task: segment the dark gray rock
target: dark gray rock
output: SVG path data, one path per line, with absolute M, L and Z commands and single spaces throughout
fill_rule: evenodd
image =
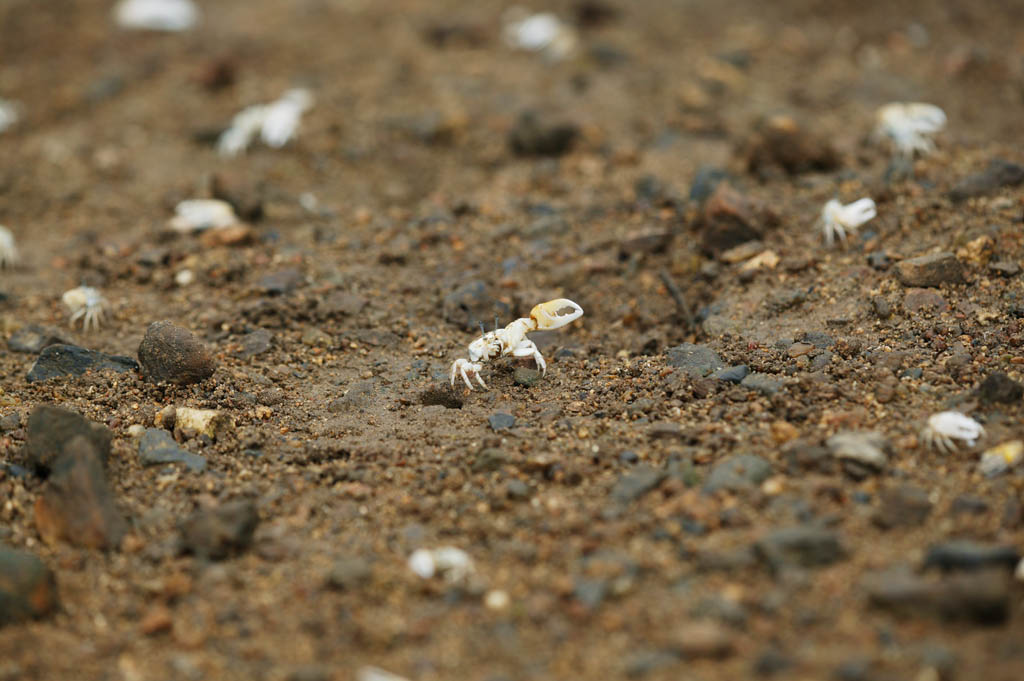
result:
M 706 345 L 696 345 L 689 342 L 667 349 L 667 364 L 681 369 L 685 372 L 695 377 L 703 377 L 724 367 L 724 362 L 716 352 Z
M 987 513 L 991 508 L 988 502 L 984 499 L 980 497 L 971 495 L 958 495 L 953 501 L 950 507 L 950 513 L 955 516 L 964 514 L 981 515 Z
M 729 367 L 718 370 L 710 374 L 710 378 L 723 381 L 739 384 L 749 373 L 749 368 L 745 365 L 736 365 L 738 366 Z
M 67 340 L 61 331 L 55 328 L 33 324 L 30 324 L 15 331 L 8 339 L 8 347 L 15 352 L 37 354 L 48 346 L 60 344 L 71 345 L 71 341 Z
M 542 377 L 541 372 L 535 369 L 521 367 L 517 367 L 514 371 L 513 376 L 513 380 L 516 385 L 527 387 L 533 387 Z
M 629 503 L 637 500 L 658 487 L 667 477 L 667 471 L 646 467 L 640 467 L 620 478 L 613 487 L 611 493 L 612 498 L 619 503 Z
M 64 454 L 67 444 L 76 437 L 84 437 L 91 445 L 100 462 L 106 464 L 109 456 L 113 434 L 106 426 L 90 421 L 76 412 L 50 405 L 39 405 L 29 415 L 25 448 L 27 463 L 40 474 L 48 473 L 56 461 Z
M 726 458 L 715 464 L 707 478 L 703 490 L 708 493 L 713 493 L 721 490 L 732 491 L 743 491 L 755 487 L 765 480 L 772 474 L 773 470 L 771 463 L 760 457 L 753 455 L 735 455 Z
M 887 451 L 888 445 L 887 441 L 881 433 L 873 431 L 847 432 L 838 433 L 828 439 L 826 443 L 832 454 L 843 463 L 852 462 L 864 467 L 873 472 L 879 472 L 885 469 L 888 459 Z
M 216 367 L 216 362 L 204 344 L 195 337 L 191 332 L 168 321 L 164 320 L 150 324 L 138 350 L 139 361 L 148 380 L 152 382 L 165 382 L 185 385 L 200 382 L 212 376 Z
M 259 516 L 255 505 L 250 501 L 236 501 L 226 503 L 216 508 L 196 512 L 181 524 L 181 548 L 184 553 L 190 553 L 204 559 L 213 560 L 222 560 L 246 551 L 252 543 L 254 534 L 259 522 Z
M 372 565 L 366 560 L 360 557 L 349 557 L 339 559 L 335 562 L 327 578 L 327 586 L 333 589 L 343 591 L 351 591 L 367 584 L 372 579 Z
M 552 124 L 542 121 L 535 112 L 524 112 L 509 133 L 508 144 L 513 153 L 520 156 L 560 156 L 570 151 L 579 134 L 579 128 L 575 124 L 567 123 Z
M 488 447 L 480 451 L 474 459 L 470 467 L 472 472 L 477 473 L 486 473 L 493 472 L 502 468 L 509 460 L 508 456 L 503 450 L 493 447 Z
M 741 386 L 760 393 L 769 397 L 779 392 L 785 385 L 783 380 L 773 375 L 760 373 L 751 373 L 740 382 Z
M 20 427 L 22 422 L 21 414 L 17 411 L 11 411 L 0 417 L 0 432 L 10 432 Z
M 1010 596 L 1009 577 L 1001 571 L 984 571 L 953 575 L 939 581 L 915 574 L 908 568 L 901 566 L 870 574 L 862 581 L 871 606 L 902 616 L 913 618 L 935 618 L 951 621 L 961 621 L 982 625 L 1001 625 L 1008 619 L 1010 611 Z
M 495 412 L 488 417 L 488 422 L 493 431 L 498 431 L 511 428 L 515 425 L 516 421 L 515 417 L 511 414 L 506 412 Z
M 886 252 L 882 251 L 875 251 L 867 255 L 867 261 L 869 266 L 876 270 L 883 271 L 887 270 L 893 262 Z
M 933 506 L 925 490 L 911 485 L 901 485 L 884 490 L 880 495 L 881 502 L 872 519 L 875 524 L 884 529 L 891 529 L 901 527 L 916 527 L 922 525 L 930 514 Z
M 148 466 L 172 463 L 182 463 L 190 470 L 194 472 L 201 472 L 206 469 L 207 462 L 205 458 L 194 454 L 180 447 L 169 433 L 164 429 L 147 428 L 140 439 L 138 449 L 141 462 L 143 466 Z
M 240 337 L 240 348 L 232 354 L 236 357 L 247 360 L 252 358 L 269 350 L 272 344 L 273 338 L 273 334 L 269 331 L 265 329 L 257 329 Z
M 283 295 L 291 292 L 300 287 L 305 281 L 304 275 L 299 270 L 292 268 L 269 273 L 261 277 L 257 283 L 257 288 L 266 293 L 272 295 Z
M 56 579 L 54 574 L 36 555 L 0 545 L 0 627 L 43 617 L 57 610 L 59 605 Z
M 1019 263 L 1011 260 L 995 260 L 989 263 L 988 268 L 989 272 L 998 276 L 1009 278 L 1017 276 L 1021 270 Z
M 1012 403 L 1020 401 L 1024 394 L 1024 387 L 1003 372 L 995 371 L 987 376 L 978 387 L 976 393 L 980 401 L 991 403 Z
M 935 287 L 945 284 L 964 283 L 963 268 L 952 252 L 944 252 L 937 254 L 922 256 L 901 261 L 895 267 L 898 279 L 904 286 L 913 287 Z
M 993 159 L 983 171 L 969 176 L 962 180 L 950 191 L 949 196 L 952 201 L 959 202 L 974 197 L 986 195 L 1004 187 L 1013 187 L 1024 183 L 1024 166 L 1002 159 Z
M 516 501 L 524 501 L 530 498 L 532 493 L 530 487 L 522 481 L 517 479 L 513 479 L 508 482 L 506 486 L 506 495 L 509 500 Z
M 953 540 L 929 547 L 924 559 L 923 569 L 936 568 L 945 572 L 956 571 L 974 571 L 991 568 L 1002 568 L 1009 572 L 1014 570 L 1021 558 L 1020 552 L 1014 546 L 983 544 L 967 540 Z
M 36 382 L 64 376 L 80 376 L 89 371 L 98 372 L 107 370 L 123 373 L 137 369 L 138 365 L 132 358 L 112 355 L 71 345 L 55 344 L 44 348 L 28 373 L 27 378 L 28 382 Z
M 756 542 L 755 549 L 759 557 L 769 565 L 776 573 L 792 567 L 805 568 L 821 567 L 832 564 L 844 558 L 846 553 L 837 534 L 827 529 L 813 526 L 798 526 L 771 531 Z

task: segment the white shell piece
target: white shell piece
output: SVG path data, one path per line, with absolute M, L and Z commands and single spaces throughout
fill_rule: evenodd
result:
M 173 32 L 184 31 L 193 27 L 198 22 L 198 12 L 192 0 L 121 0 L 114 9 L 114 20 L 121 28 Z
M 460 582 L 474 572 L 474 566 L 471 558 L 464 550 L 454 547 L 440 547 L 433 549 L 417 549 L 410 557 L 408 563 L 410 568 L 415 574 L 424 579 L 430 579 L 436 575 L 441 575 L 449 582 Z
M 941 108 L 927 103 L 890 103 L 880 108 L 876 115 L 877 119 L 876 134 L 891 139 L 896 150 L 900 154 L 911 158 L 916 153 L 926 154 L 934 150 L 934 143 L 930 137 L 941 130 L 947 122 L 947 116 Z
M 184 234 L 227 227 L 238 223 L 238 219 L 231 204 L 224 201 L 212 199 L 189 199 L 176 204 L 176 216 L 167 223 L 170 228 Z

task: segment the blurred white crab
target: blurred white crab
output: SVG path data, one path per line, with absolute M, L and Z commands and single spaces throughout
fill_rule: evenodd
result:
M 495 357 L 511 355 L 517 357 L 533 357 L 542 374 L 546 373 L 546 362 L 533 342 L 526 337 L 527 333 L 538 330 L 551 330 L 560 328 L 580 318 L 585 312 L 576 302 L 562 298 L 539 304 L 532 309 L 529 318 L 520 318 L 510 323 L 503 329 L 496 328 L 491 332 L 485 332 L 481 322 L 481 337 L 468 345 L 469 359 L 458 359 L 452 364 L 450 382 L 453 387 L 457 376 L 461 376 L 469 389 L 474 389 L 469 377 L 475 375 L 477 382 L 486 390 L 487 386 L 480 374 L 483 362 Z
M 975 420 L 959 412 L 953 411 L 943 411 L 935 414 L 929 418 L 926 426 L 921 432 L 921 438 L 925 445 L 944 453 L 951 453 L 956 450 L 958 446 L 955 440 L 961 440 L 968 446 L 973 447 L 979 438 L 984 436 L 985 432 L 981 424 Z
M 934 150 L 935 146 L 930 136 L 941 130 L 947 122 L 947 117 L 943 110 L 937 106 L 925 103 L 888 103 L 877 111 L 875 134 L 879 137 L 887 137 L 891 140 L 897 154 L 912 159 L 915 153 L 926 154 Z
M 830 247 L 837 239 L 841 241 L 845 240 L 847 233 L 851 233 L 877 215 L 876 204 L 871 198 L 863 198 L 846 205 L 835 199 L 830 200 L 825 204 L 818 222 L 823 232 L 826 243 Z
M 108 305 L 107 301 L 96 288 L 85 286 L 80 286 L 65 292 L 62 296 L 62 301 L 71 314 L 69 321 L 72 327 L 81 318 L 83 331 L 87 331 L 91 328 L 98 330 L 104 318 Z
M 550 61 L 559 61 L 571 55 L 577 47 L 578 39 L 575 29 L 570 25 L 563 22 L 554 14 L 549 12 L 531 13 L 523 7 L 511 7 L 504 14 L 502 32 L 506 44 L 515 49 L 541 53 Z
M 0 224 L 0 269 L 17 264 L 19 257 L 17 246 L 12 232 Z
M 247 149 L 258 133 L 264 143 L 273 148 L 280 148 L 289 142 L 296 134 L 302 114 L 312 107 L 313 97 L 308 89 L 296 88 L 288 91 L 277 100 L 268 104 L 251 106 L 238 113 L 233 119 L 229 128 L 222 133 L 217 144 L 218 152 L 223 156 L 235 156 Z
M 430 579 L 437 575 L 442 575 L 450 583 L 456 583 L 464 580 L 475 572 L 475 566 L 470 556 L 463 550 L 456 547 L 445 546 L 432 549 L 421 548 L 413 552 L 408 561 L 409 568 L 417 575 L 423 579 Z

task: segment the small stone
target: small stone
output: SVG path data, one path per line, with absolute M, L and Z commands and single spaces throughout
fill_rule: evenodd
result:
M 868 265 L 874 269 L 880 271 L 885 271 L 891 266 L 892 260 L 886 252 L 882 251 L 876 251 L 868 254 L 867 259 Z
M 667 473 L 663 470 L 646 467 L 640 467 L 621 477 L 612 488 L 611 495 L 616 502 L 624 504 L 635 501 L 657 488 L 667 477 Z
M 515 417 L 511 414 L 506 412 L 495 412 L 488 417 L 488 422 L 493 431 L 498 431 L 511 428 L 515 425 L 516 421 Z
M 184 521 L 181 527 L 181 545 L 183 552 L 193 554 L 202 559 L 221 560 L 241 553 L 249 548 L 260 519 L 255 506 L 251 501 L 240 500 L 226 503 L 216 508 L 198 511 Z
M 1013 572 L 1021 558 L 1020 552 L 1014 546 L 982 544 L 968 540 L 954 540 L 931 546 L 926 553 L 923 565 L 924 569 L 937 568 L 944 572 L 957 571 L 974 571 L 992 568 L 1002 568 L 1009 573 Z
M 647 430 L 648 436 L 653 440 L 678 440 L 684 438 L 684 432 L 678 423 L 672 422 L 658 422 L 651 425 Z
M 716 188 L 709 198 L 705 201 L 699 218 L 702 231 L 701 241 L 702 249 L 706 254 L 713 256 L 750 241 L 758 241 L 764 237 L 764 221 L 761 216 L 764 210 L 759 204 L 736 190 L 726 182 L 721 182 Z
M 138 448 L 140 460 L 143 466 L 148 466 L 172 463 L 182 463 L 190 470 L 194 472 L 201 472 L 206 469 L 207 462 L 205 458 L 191 453 L 180 447 L 166 430 L 151 428 L 147 428 L 144 432 L 139 442 Z
M 514 501 L 523 501 L 528 500 L 531 496 L 531 490 L 529 486 L 521 480 L 513 479 L 508 482 L 506 486 L 506 495 L 509 500 Z
M 868 575 L 864 580 L 864 586 L 872 606 L 906 617 L 926 617 L 952 621 L 962 621 L 983 625 L 1000 625 L 1008 619 L 1010 611 L 1010 599 L 1009 578 L 1001 572 L 985 571 L 956 575 L 940 580 L 936 580 L 914 574 L 903 566 Z
M 969 495 L 958 495 L 953 501 L 950 507 L 950 514 L 955 516 L 965 514 L 982 515 L 990 511 L 989 503 L 980 497 Z
M 772 464 L 760 457 L 752 455 L 735 455 L 726 458 L 715 464 L 708 476 L 703 489 L 707 493 L 712 493 L 722 490 L 738 492 L 747 491 L 758 486 L 773 474 Z
M 336 560 L 327 578 L 327 587 L 341 591 L 351 591 L 359 588 L 370 582 L 372 575 L 372 565 L 365 559 L 358 557 L 349 557 Z
M 167 405 L 157 412 L 154 417 L 154 424 L 158 427 L 173 431 L 175 425 L 177 413 L 177 408 L 173 405 Z
M 60 344 L 71 345 L 70 341 L 66 339 L 61 331 L 56 328 L 30 324 L 15 331 L 8 339 L 8 347 L 14 352 L 37 354 L 47 347 Z
M 510 131 L 508 137 L 508 144 L 513 153 L 520 156 L 560 156 L 570 151 L 579 134 L 579 129 L 577 125 L 566 123 L 551 124 L 541 121 L 537 114 L 533 112 L 524 112 Z
M 1024 166 L 1002 159 L 992 159 L 983 171 L 969 176 L 960 182 L 950 191 L 949 196 L 955 203 L 971 198 L 989 194 L 1003 187 L 1014 187 L 1024 183 Z
M 212 198 L 225 201 L 232 206 L 236 215 L 246 222 L 257 222 L 264 217 L 263 192 L 257 185 L 245 183 L 238 178 L 224 174 L 218 173 L 211 177 L 209 187 Z
M 470 466 L 470 470 L 475 473 L 488 473 L 496 471 L 505 466 L 509 460 L 508 456 L 503 450 L 493 447 L 489 447 L 481 450 L 477 455 Z
M 240 246 L 252 242 L 255 238 L 254 229 L 249 225 L 240 223 L 207 230 L 198 235 L 200 242 L 204 247 L 211 248 L 222 246 Z
M 737 384 L 741 383 L 744 378 L 749 374 L 749 369 L 747 365 L 739 365 L 720 369 L 711 373 L 710 378 Z
M 111 371 L 123 373 L 138 369 L 138 364 L 130 357 L 110 355 L 72 345 L 54 344 L 43 349 L 27 375 L 28 382 L 37 382 L 65 376 L 80 376 L 88 372 Z
M 764 244 L 759 241 L 748 241 L 724 251 L 718 255 L 718 259 L 723 262 L 729 264 L 734 264 L 746 261 L 764 251 Z
M 951 252 L 943 252 L 936 254 L 917 257 L 902 261 L 896 264 L 896 270 L 899 281 L 906 287 L 935 287 L 945 284 L 955 284 L 964 282 L 963 268 Z
M 760 557 L 771 566 L 776 573 L 790 567 L 811 568 L 829 565 L 843 559 L 846 554 L 836 533 L 826 529 L 812 526 L 799 526 L 773 530 L 756 542 L 755 549 Z
M 214 441 L 222 441 L 234 433 L 234 423 L 229 415 L 221 411 L 209 409 L 197 409 L 181 407 L 176 410 L 174 424 L 176 429 L 191 430 L 198 434 L 205 435 Z
M 1021 269 L 1019 262 L 1007 260 L 997 260 L 989 263 L 988 270 L 993 274 L 1007 278 L 1015 277 L 1020 273 Z
M 886 451 L 888 444 L 883 434 L 873 431 L 871 432 L 849 432 L 839 433 L 829 438 L 826 443 L 834 457 L 842 461 L 852 461 L 867 467 L 876 472 L 884 470 L 888 462 Z
M 348 317 L 357 315 L 367 306 L 367 300 L 360 296 L 341 290 L 335 290 L 318 302 L 317 309 L 320 314 L 327 318 L 342 317 Z
M 936 291 L 924 288 L 911 288 L 906 291 L 904 298 L 903 305 L 905 310 L 912 313 L 916 313 L 926 309 L 931 309 L 940 312 L 949 310 L 949 305 L 943 296 Z
M 841 160 L 828 138 L 813 134 L 789 115 L 779 114 L 766 118 L 758 124 L 754 136 L 746 144 L 745 154 L 748 171 L 762 176 L 780 169 L 786 173 L 792 175 L 809 172 L 831 171 L 839 167 Z
M 792 358 L 798 358 L 809 354 L 815 350 L 815 346 L 813 344 L 801 342 L 798 342 L 791 345 L 787 350 L 787 355 Z
M 757 373 L 751 373 L 744 378 L 740 383 L 740 385 L 769 397 L 779 392 L 784 387 L 784 381 L 769 374 Z
M 721 626 L 712 622 L 698 622 L 682 626 L 674 633 L 674 648 L 683 657 L 689 659 L 721 659 L 731 656 L 735 651 L 735 645 L 731 634 Z
M 354 382 L 350 384 L 344 395 L 330 402 L 327 407 L 329 412 L 334 413 L 356 410 L 368 407 L 377 399 L 378 389 L 378 381 L 370 379 L 368 380 Z
M 231 353 L 236 357 L 246 360 L 268 351 L 271 347 L 273 339 L 273 334 L 269 331 L 265 329 L 257 329 L 242 336 L 239 341 L 240 345 L 239 349 Z
M 213 375 L 216 365 L 214 358 L 207 349 L 191 332 L 168 321 L 164 320 L 150 324 L 138 350 L 139 361 L 148 380 L 155 383 L 164 382 L 186 385 L 202 381 Z
M 532 387 L 540 380 L 542 376 L 541 372 L 535 369 L 521 367 L 517 367 L 514 371 L 513 376 L 513 380 L 516 385 L 527 387 Z
M 933 506 L 927 494 L 923 489 L 909 485 L 899 485 L 885 490 L 880 494 L 881 504 L 871 520 L 878 526 L 884 529 L 890 529 L 904 527 L 916 527 L 922 525 L 930 514 Z
M 256 288 L 270 295 L 282 295 L 290 293 L 298 288 L 305 283 L 305 277 L 299 270 L 292 268 L 269 273 L 260 278 L 256 284 Z
M 117 510 L 100 456 L 92 442 L 84 436 L 78 435 L 67 442 L 60 457 L 52 465 L 52 471 L 42 492 L 35 502 L 35 523 L 40 534 L 47 543 L 53 544 L 62 539 L 74 545 L 98 549 L 116 548 L 127 530 L 125 519 Z
M 140 621 L 139 625 L 139 629 L 142 634 L 148 636 L 169 631 L 173 628 L 173 617 L 171 612 L 167 606 L 162 604 L 156 604 L 148 609 Z
M 0 417 L 0 432 L 10 432 L 16 430 L 21 426 L 22 420 L 21 414 L 16 411 L 12 411 Z
M 305 345 L 309 347 L 315 347 L 328 348 L 334 345 L 334 338 L 329 334 L 316 327 L 309 327 L 304 331 L 300 340 Z
M 104 425 L 92 422 L 76 412 L 50 405 L 38 405 L 29 416 L 25 449 L 27 462 L 37 473 L 46 474 L 51 470 L 55 462 L 63 455 L 68 444 L 77 437 L 84 437 L 89 443 L 102 464 L 106 464 L 110 454 L 113 432 Z
M 765 306 L 772 312 L 778 313 L 799 307 L 806 301 L 808 293 L 806 289 L 780 287 L 772 292 L 765 300 Z
M 724 363 L 717 353 L 708 346 L 685 343 L 669 348 L 666 352 L 668 365 L 679 368 L 694 377 L 701 377 L 706 376 L 724 367 Z
M 0 627 L 43 617 L 57 610 L 59 605 L 55 574 L 35 555 L 0 545 Z
M 1003 372 L 995 371 L 987 376 L 977 389 L 976 393 L 981 402 L 1011 404 L 1020 401 L 1024 394 L 1024 386 L 1011 378 Z

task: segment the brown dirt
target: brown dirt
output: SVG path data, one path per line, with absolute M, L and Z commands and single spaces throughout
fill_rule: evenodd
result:
M 907 314 L 895 273 L 870 268 L 864 255 L 885 250 L 893 259 L 960 248 L 987 234 L 999 259 L 1022 259 L 1022 190 L 1010 188 L 954 205 L 946 191 L 996 156 L 1019 162 L 1020 109 L 1024 95 L 1024 6 L 1019 3 L 623 2 L 609 23 L 582 31 L 585 55 L 556 64 L 505 48 L 499 36 L 502 2 L 205 2 L 202 26 L 182 36 L 121 32 L 111 25 L 108 2 L 10 0 L 0 5 L 0 96 L 22 102 L 25 121 L 0 137 L 0 220 L 18 236 L 23 264 L 0 274 L 0 322 L 6 335 L 28 323 L 67 326 L 59 295 L 82 281 L 102 288 L 114 308 L 99 333 L 66 332 L 83 346 L 133 357 L 149 322 L 166 318 L 193 329 L 218 355 L 215 377 L 193 387 L 153 386 L 137 375 L 103 374 L 29 385 L 30 356 L 0 350 L 0 415 L 57 402 L 110 426 L 117 436 L 109 477 L 131 530 L 121 549 L 107 553 L 42 542 L 31 512 L 43 481 L 0 474 L 0 538 L 41 556 L 56 572 L 64 610 L 47 620 L 0 629 L 0 679 L 353 679 L 360 666 L 373 663 L 412 679 L 623 679 L 641 653 L 670 649 L 716 597 L 744 609 L 742 623 L 724 624 L 732 655 L 655 666 L 645 678 L 745 679 L 768 648 L 789 659 L 788 678 L 828 678 L 842 664 L 870 662 L 869 678 L 935 679 L 924 648 L 954 653 L 953 678 L 1020 679 L 1024 600 L 1015 586 L 1008 623 L 992 627 L 895 616 L 869 608 L 861 582 L 867 571 L 899 563 L 917 564 L 931 543 L 958 537 L 1024 547 L 1023 521 L 1005 515 L 1024 487 L 1020 474 L 987 481 L 975 472 L 982 445 L 1024 435 L 1019 404 L 976 407 L 989 432 L 981 446 L 946 456 L 925 451 L 914 437 L 927 415 L 953 404 L 971 408 L 970 390 L 995 369 L 1021 380 L 1021 278 L 998 278 L 965 250 L 966 284 L 941 286 L 948 312 Z M 532 388 L 513 384 L 514 360 L 487 366 L 488 391 L 447 392 L 447 370 L 474 336 L 442 316 L 444 296 L 470 280 L 483 280 L 511 318 L 552 297 L 569 296 L 587 310 L 583 320 L 540 341 L 549 373 Z M 728 167 L 736 187 L 779 218 L 762 240 L 783 259 L 776 269 L 745 277 L 730 263 L 712 270 L 699 250 L 697 208 L 685 200 L 698 167 Z M 828 567 L 781 578 L 759 566 L 699 571 L 698 554 L 728 551 L 809 515 L 840 533 L 849 557 Z M 127 430 L 168 405 L 221 409 L 233 416 L 238 436 L 208 445 L 195 438 L 185 445 L 210 460 L 204 474 L 140 466 Z M 317 96 L 295 145 L 224 160 L 199 139 L 248 104 L 269 100 L 298 83 Z M 254 245 L 209 247 L 163 230 L 175 201 L 208 194 L 214 174 L 233 192 L 260 196 L 264 209 Z M 888 155 L 867 141 L 876 108 L 891 100 L 933 101 L 950 115 L 936 153 L 917 162 L 911 182 L 884 183 Z M 835 172 L 749 174 L 737 154 L 764 116 L 783 111 L 835 146 L 842 164 Z M 242 498 L 256 501 L 262 521 L 252 550 L 212 566 L 176 552 L 179 525 L 195 508 Z M 781 441 L 794 435 L 813 444 L 847 428 L 881 430 L 895 446 L 889 470 L 863 480 L 787 466 Z M 726 359 L 785 381 L 772 398 L 739 386 L 681 378 L 666 365 L 665 348 L 687 341 L 709 344 Z M 524 109 L 581 128 L 577 146 L 559 160 L 516 157 L 506 145 L 508 131 Z M 826 251 L 813 225 L 822 204 L 832 196 L 876 198 L 880 216 L 846 247 Z M 746 494 L 707 496 L 693 483 L 729 453 L 757 453 L 775 464 L 770 484 Z M 882 531 L 869 520 L 880 490 L 897 481 L 925 487 L 937 505 L 923 527 Z M 405 565 L 413 549 L 457 545 L 474 557 L 478 579 L 466 589 L 418 579 Z M 692 461 L 694 478 L 673 477 L 636 502 L 621 504 L 610 489 L 635 466 L 619 459 L 626 449 L 652 467 Z M 806 332 L 827 332 L 837 343 L 824 369 L 787 351 Z M 370 581 L 342 591 L 327 584 L 336 561 L 356 557 L 372 564 Z M 257 284 L 264 275 L 289 268 L 304 275 L 295 291 L 271 297 Z M 659 273 L 665 269 L 703 320 L 696 330 L 685 325 Z M 244 335 L 259 327 L 274 334 L 270 350 L 245 360 L 237 355 Z M 235 66 L 236 84 L 211 92 L 201 79 L 225 59 Z M 0 435 L 0 457 L 19 464 L 25 433 L 18 427 Z M 951 503 L 963 494 L 988 502 L 981 514 L 952 514 Z M 322 303 L 337 290 L 366 301 L 334 313 Z M 495 434 L 487 417 L 498 410 L 514 414 L 516 427 Z M 636 234 L 668 232 L 672 242 L 645 251 Z M 578 597 L 588 582 L 609 588 L 592 608 Z M 508 609 L 485 608 L 486 591 L 507 591 Z M 427 37 L 438 26 L 457 30 L 442 48 Z M 636 188 L 649 175 L 664 189 L 652 197 Z M 492 471 L 477 463 L 487 448 L 501 453 Z M 513 480 L 527 483 L 529 499 L 508 498 Z M 173 275 L 188 267 L 197 282 L 178 288 Z M 678 423 L 678 432 L 651 434 L 654 422 Z M 876 297 L 893 306 L 887 320 L 873 312 Z M 309 212 L 298 199 L 312 193 L 323 210 Z M 928 43 L 915 46 L 913 23 L 927 29 Z

